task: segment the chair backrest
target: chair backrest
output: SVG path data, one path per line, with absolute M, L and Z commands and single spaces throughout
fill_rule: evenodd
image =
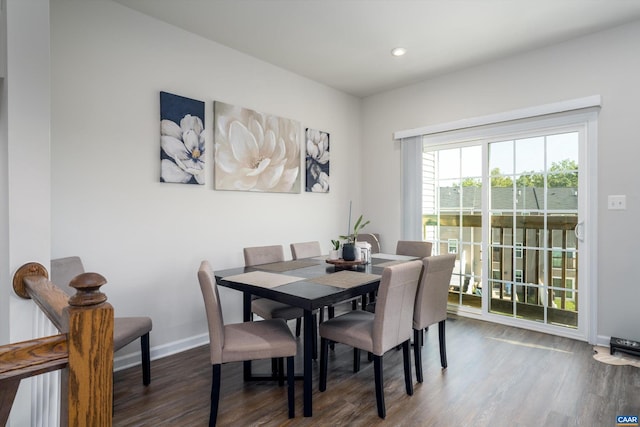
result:
M 356 241 L 368 242 L 371 246 L 371 253 L 380 253 L 381 249 L 379 238 L 379 233 L 359 233 Z
M 284 261 L 284 250 L 282 245 L 274 245 L 270 246 L 248 247 L 243 249 L 245 264 L 245 266 L 251 266 L 276 262 Z
M 398 255 L 414 256 L 420 258 L 431 256 L 432 246 L 432 242 L 420 241 L 414 241 L 400 240 L 397 242 L 396 253 Z
M 446 254 L 442 255 L 426 257 L 422 260 L 424 267 L 416 296 L 413 321 L 413 329 L 420 330 L 446 319 L 447 315 L 447 306 L 449 286 L 456 258 L 456 254 Z
M 50 281 L 56 285 L 67 294 L 71 296 L 76 293 L 75 289 L 69 286 L 70 281 L 77 276 L 85 272 L 80 256 L 72 256 L 70 257 L 60 258 L 51 260 L 50 271 L 51 274 Z
M 309 241 L 311 242 L 291 243 L 290 246 L 293 260 L 304 258 L 314 257 L 322 255 L 320 244 L 318 241 Z
M 415 300 L 422 264 L 419 260 L 398 264 L 385 268 L 382 275 L 376 301 L 375 314 L 373 329 L 373 353 L 380 356 L 390 349 L 407 340 L 412 336 L 412 323 Z
M 222 364 L 222 350 L 224 346 L 224 325 L 218 290 L 210 264 L 206 260 L 201 262 L 198 272 L 198 277 L 204 301 L 207 318 L 210 341 L 211 364 Z

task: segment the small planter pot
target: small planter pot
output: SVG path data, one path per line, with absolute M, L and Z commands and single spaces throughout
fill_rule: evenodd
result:
M 344 243 L 342 249 L 343 253 L 342 254 L 342 258 L 346 261 L 352 261 L 356 260 L 356 248 L 355 244 L 351 243 Z

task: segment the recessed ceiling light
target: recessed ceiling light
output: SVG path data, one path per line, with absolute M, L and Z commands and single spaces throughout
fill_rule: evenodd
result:
M 391 50 L 391 54 L 396 57 L 399 57 L 405 55 L 407 51 L 407 49 L 402 47 L 397 47 Z

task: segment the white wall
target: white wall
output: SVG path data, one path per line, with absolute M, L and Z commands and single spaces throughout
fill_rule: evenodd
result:
M 0 250 L 0 283 L 5 283 L 4 287 L 0 284 L 0 343 L 10 343 L 10 322 L 9 297 L 11 290 L 8 284 L 10 280 L 9 263 L 9 226 L 8 203 L 9 199 L 8 186 L 8 139 L 7 124 L 8 120 L 7 107 L 8 103 L 6 73 L 6 14 L 3 9 L 0 18 L 0 54 L 1 58 L 0 85 L 0 201 Z
M 640 69 L 640 21 L 622 27 L 425 81 L 419 84 L 369 97 L 363 101 L 363 150 L 368 154 L 366 170 L 386 170 L 385 174 L 365 173 L 363 189 L 363 210 L 380 232 L 384 250 L 393 250 L 393 244 L 400 236 L 400 174 L 400 146 L 391 138 L 394 131 L 409 129 L 599 94 L 603 104 L 599 118 L 598 153 L 598 235 L 599 249 L 598 270 L 598 336 L 619 336 L 640 340 L 640 311 L 638 307 L 640 292 L 634 265 L 637 260 L 635 247 L 640 240 L 640 228 L 637 221 L 640 204 L 640 188 L 636 174 L 640 150 L 638 129 L 640 86 L 638 82 Z M 610 194 L 627 194 L 627 211 L 606 211 L 606 197 Z
M 242 248 L 249 245 L 286 244 L 296 241 L 319 240 L 323 249 L 328 252 L 331 239 L 346 232 L 349 200 L 353 200 L 355 213 L 360 207 L 360 100 L 328 88 L 108 1 L 51 1 L 52 54 L 52 258 L 80 254 L 87 270 L 100 272 L 109 280 L 104 289 L 118 315 L 151 315 L 154 324 L 151 336 L 152 356 L 166 353 L 173 342 L 207 335 L 204 310 L 196 275 L 201 260 L 209 259 L 216 270 L 243 265 Z M 301 121 L 302 126 L 328 131 L 331 136 L 331 192 L 327 194 L 277 194 L 213 191 L 213 100 L 217 100 Z M 207 153 L 207 182 L 204 186 L 159 183 L 159 91 L 164 91 L 206 101 Z M 222 289 L 226 321 L 241 321 L 241 296 L 236 292 Z M 138 351 L 138 347 L 129 346 L 128 352 Z
M 2 98 L 0 106 L 0 197 L 2 201 L 0 211 L 0 303 L 1 342 L 17 342 L 30 339 L 43 330 L 34 325 L 33 320 L 38 310 L 32 302 L 17 297 L 12 288 L 12 274 L 24 263 L 34 261 L 47 265 L 50 254 L 50 158 L 49 143 L 50 115 L 49 0 L 5 0 L 6 33 L 6 75 L 2 82 Z M 31 392 L 31 380 L 22 380 L 11 415 L 11 424 L 15 426 L 29 425 L 31 418 L 29 396 Z M 37 381 L 44 380 L 41 375 Z

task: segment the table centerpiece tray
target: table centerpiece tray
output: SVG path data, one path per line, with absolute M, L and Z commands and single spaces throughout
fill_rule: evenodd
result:
M 326 259 L 326 263 L 332 264 L 338 267 L 349 267 L 356 266 L 364 264 L 364 260 L 358 260 L 348 261 L 341 258 L 339 259 Z

